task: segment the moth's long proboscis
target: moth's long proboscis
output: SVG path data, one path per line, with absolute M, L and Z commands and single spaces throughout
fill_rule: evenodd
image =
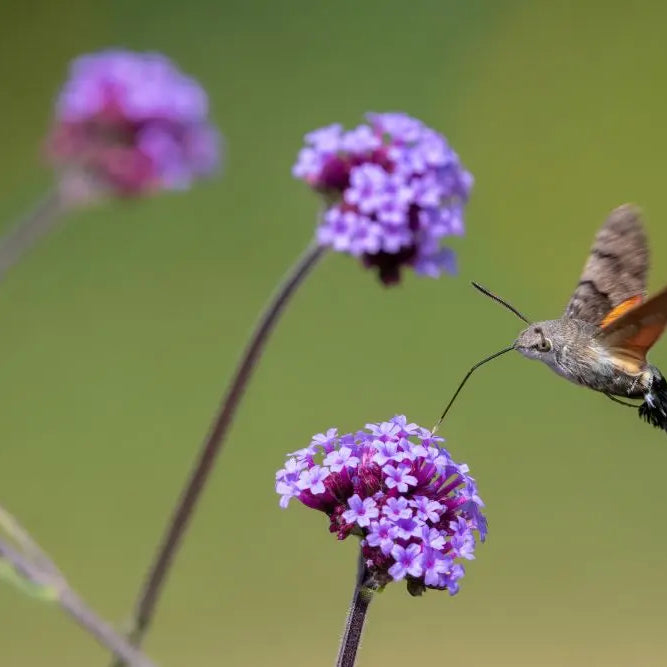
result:
M 514 349 L 514 345 L 511 345 L 487 357 L 474 365 L 467 373 L 459 385 L 456 391 L 444 410 L 438 421 L 432 429 L 432 434 L 435 434 L 464 385 L 475 370 L 484 364 Z

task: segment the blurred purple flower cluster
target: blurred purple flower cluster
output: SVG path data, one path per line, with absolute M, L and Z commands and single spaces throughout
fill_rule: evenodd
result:
M 133 196 L 160 189 L 183 189 L 189 187 L 193 180 L 211 174 L 219 164 L 220 136 L 208 120 L 208 102 L 206 93 L 195 80 L 185 75 L 165 56 L 154 53 L 137 53 L 120 50 L 110 50 L 79 57 L 71 64 L 69 76 L 57 100 L 54 123 L 48 145 L 49 157 L 55 165 L 117 195 Z
M 464 234 L 463 210 L 471 190 L 473 180 L 443 136 L 414 118 L 402 113 L 369 113 L 368 122 L 348 131 L 336 124 L 308 133 L 292 173 L 326 196 L 329 204 L 317 233 L 320 244 L 362 259 L 365 265 L 377 268 L 383 284 L 399 282 L 401 266 L 409 265 L 419 274 L 437 277 L 444 271 L 452 273 L 456 271 L 455 256 L 452 250 L 440 245 L 444 237 Z
M 340 436 L 335 428 L 314 436 L 309 446 L 291 454 L 285 467 L 276 473 L 276 492 L 281 495 L 280 505 L 285 508 L 293 497 L 308 507 L 325 512 L 330 520 L 330 530 L 343 540 L 350 534 L 360 536 L 362 552 L 374 581 L 380 588 L 390 582 L 406 579 L 411 594 L 420 594 L 425 588 L 444 589 L 455 595 L 465 570 L 456 559 L 473 559 L 476 543 L 474 532 L 484 541 L 486 534 L 486 522 L 474 479 L 468 475 L 468 466 L 454 462 L 445 448 L 438 446 L 442 439 L 399 415 L 387 422 L 366 425 L 366 430 Z

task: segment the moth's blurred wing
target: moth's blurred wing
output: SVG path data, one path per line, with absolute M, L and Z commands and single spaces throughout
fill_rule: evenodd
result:
M 614 357 L 627 360 L 634 360 L 640 367 L 644 364 L 647 352 L 660 337 L 667 325 L 667 287 L 663 290 L 644 302 L 628 310 L 602 327 L 596 335 L 596 340 L 609 350 Z
M 646 279 L 648 267 L 648 249 L 639 209 L 632 205 L 627 204 L 614 209 L 596 235 L 592 248 L 578 284 L 567 306 L 564 316 L 568 318 L 581 319 L 598 325 L 619 306 L 633 297 L 639 300 L 644 298 L 646 293 Z

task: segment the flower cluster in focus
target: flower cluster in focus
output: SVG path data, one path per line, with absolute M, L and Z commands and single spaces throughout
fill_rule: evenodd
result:
M 362 259 L 367 267 L 376 267 L 384 284 L 399 282 L 401 266 L 409 265 L 419 274 L 437 277 L 443 272 L 455 273 L 455 256 L 452 250 L 440 245 L 444 237 L 464 234 L 463 208 L 469 196 L 473 180 L 443 136 L 414 118 L 402 113 L 372 113 L 367 115 L 368 122 L 346 132 L 338 123 L 306 134 L 306 145 L 300 152 L 292 173 L 328 198 L 329 204 L 317 232 L 320 244 Z
M 160 54 L 110 50 L 79 57 L 71 63 L 69 76 L 57 100 L 54 123 L 48 146 L 50 160 L 68 175 L 118 195 L 133 196 L 160 189 L 183 189 L 189 187 L 193 180 L 210 174 L 217 168 L 219 161 L 220 137 L 208 120 L 208 101 L 206 93 L 196 81 L 182 73 L 168 58 Z
M 425 588 L 444 589 L 455 595 L 464 570 L 458 559 L 473 559 L 476 543 L 474 532 L 484 541 L 486 533 L 486 521 L 481 511 L 483 504 L 477 493 L 476 483 L 468 474 L 468 466 L 453 462 L 447 450 L 437 444 L 443 441 L 428 430 L 408 421 L 404 416 L 397 416 L 387 422 L 366 425 L 366 430 L 340 436 L 335 428 L 314 436 L 309 446 L 290 455 L 285 467 L 276 473 L 276 492 L 281 495 L 280 505 L 285 508 L 293 497 L 305 505 L 326 513 L 330 521 L 330 530 L 343 540 L 350 534 L 359 536 L 368 571 L 379 589 L 391 581 L 406 580 L 411 594 L 420 594 Z

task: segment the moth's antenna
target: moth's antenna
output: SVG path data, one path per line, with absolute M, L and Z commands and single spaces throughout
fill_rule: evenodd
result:
M 501 350 L 493 354 L 477 363 L 470 369 L 461 382 L 456 391 L 444 410 L 440 418 L 433 428 L 431 434 L 435 434 L 458 395 L 466 382 L 475 370 L 484 364 L 514 349 L 514 344 Z
M 499 303 L 508 309 L 527 324 L 532 324 L 523 314 L 510 304 L 506 301 L 497 295 L 493 293 L 475 281 L 471 281 L 471 284 L 478 290 L 485 295 L 489 297 L 493 300 Z

